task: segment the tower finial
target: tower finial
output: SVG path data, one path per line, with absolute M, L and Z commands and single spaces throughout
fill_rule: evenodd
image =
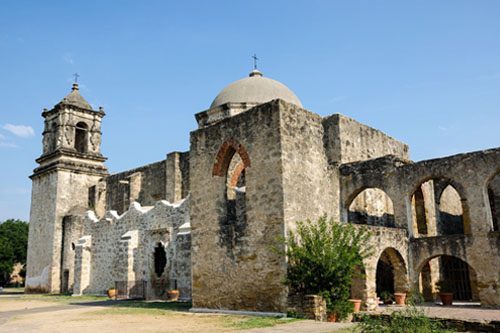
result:
M 75 73 L 73 74 L 74 78 L 74 82 L 72 88 L 73 91 L 78 90 L 79 90 L 78 83 L 77 83 L 80 76 L 78 73 Z
M 255 53 L 252 57 L 254 62 L 254 70 L 257 70 L 257 62 L 259 59 L 259 57 L 258 59 Z

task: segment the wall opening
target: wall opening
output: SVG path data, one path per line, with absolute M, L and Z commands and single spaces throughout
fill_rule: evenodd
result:
M 244 147 L 234 140 L 228 140 L 220 149 L 214 166 L 213 175 L 225 177 L 225 182 L 223 198 L 221 206 L 219 221 L 220 229 L 220 244 L 226 247 L 228 252 L 229 256 L 234 258 L 236 246 L 241 244 L 244 236 L 247 224 L 246 182 L 247 173 L 246 172 L 247 168 L 251 163 Z
M 88 128 L 87 124 L 83 122 L 80 122 L 76 124 L 75 129 L 75 148 L 78 152 L 82 153 L 86 153 L 88 148 Z
M 424 236 L 433 236 L 471 233 L 467 217 L 467 202 L 459 193 L 451 180 L 442 178 L 434 178 L 421 183 L 412 194 L 411 199 L 411 204 L 413 227 L 413 232 L 415 237 Z
M 453 289 L 454 299 L 464 301 L 472 301 L 478 299 L 477 279 L 475 271 L 464 261 L 458 258 L 451 256 L 444 255 L 432 258 L 425 263 L 419 274 L 419 290 L 423 293 L 426 300 L 430 298 L 436 298 L 438 293 L 437 282 L 443 280 L 451 284 Z M 429 294 L 435 294 L 430 297 Z
M 447 185 L 441 194 L 439 201 L 439 215 L 438 232 L 440 235 L 444 235 L 463 234 L 464 232 L 463 210 L 460 196 L 456 190 L 452 185 Z
M 166 253 L 165 248 L 161 242 L 159 242 L 155 248 L 154 251 L 154 265 L 155 273 L 157 277 L 161 277 L 165 270 L 165 269 L 167 262 Z
M 489 182 L 487 190 L 492 219 L 492 231 L 500 231 L 500 172 Z
M 391 199 L 383 190 L 376 188 L 367 188 L 358 194 L 350 203 L 348 211 L 348 218 L 349 222 L 357 224 L 365 224 L 378 226 L 391 227 L 395 226 L 393 203 Z
M 376 291 L 379 296 L 385 291 L 392 294 L 396 292 L 407 292 L 408 286 L 408 281 L 406 265 L 402 257 L 398 251 L 393 248 L 387 248 L 382 253 L 377 263 L 376 274 Z

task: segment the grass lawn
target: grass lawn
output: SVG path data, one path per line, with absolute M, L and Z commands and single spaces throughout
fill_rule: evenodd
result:
M 26 294 L 19 297 L 19 300 L 34 300 L 61 303 L 62 304 L 79 304 L 84 305 L 87 303 L 93 306 L 104 306 L 107 308 L 88 312 L 84 316 L 88 316 L 127 315 L 176 316 L 181 316 L 188 315 L 187 313 L 192 306 L 190 302 L 147 301 L 135 300 L 129 300 L 111 301 L 105 296 L 94 296 L 90 295 L 80 296 L 75 296 L 55 294 Z M 270 327 L 281 324 L 290 323 L 301 319 L 291 318 L 267 317 L 232 315 L 217 315 L 212 318 L 221 324 L 224 327 L 234 329 L 244 329 Z M 23 292 L 22 288 L 17 291 Z

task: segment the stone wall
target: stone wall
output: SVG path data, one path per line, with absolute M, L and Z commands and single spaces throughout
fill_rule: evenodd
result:
M 106 178 L 106 210 L 114 210 L 121 214 L 128 209 L 131 202 L 135 201 L 140 203 L 145 206 L 152 205 L 159 200 L 166 199 L 166 161 L 165 160 L 142 166 L 134 169 L 111 175 Z
M 99 181 L 100 176 L 81 173 L 76 173 L 69 171 L 61 170 L 56 172 L 45 173 L 42 177 L 33 176 L 32 205 L 30 217 L 30 228 L 28 256 L 27 289 L 34 291 L 59 292 L 61 281 L 61 255 L 68 248 L 62 249 L 63 235 L 63 219 L 67 216 L 82 214 L 88 205 L 88 188 L 95 185 Z M 64 246 L 71 247 L 71 243 Z
M 295 230 L 296 223 L 307 219 L 316 220 L 322 215 L 326 214 L 338 221 L 338 212 L 337 205 L 339 194 L 338 184 L 336 180 L 334 168 L 328 165 L 324 145 L 324 131 L 321 117 L 315 114 L 288 103 L 281 101 L 275 105 L 279 108 L 280 116 L 280 129 L 283 172 L 283 187 L 284 219 L 287 230 Z
M 277 245 L 277 236 L 284 236 L 283 215 L 283 192 L 281 138 L 281 121 L 280 108 L 281 102 L 273 101 L 219 122 L 215 125 L 199 129 L 191 133 L 190 166 L 190 190 L 191 201 L 190 210 L 192 230 L 193 307 L 200 308 L 285 312 L 287 293 L 282 283 L 286 268 L 284 258 L 272 251 L 272 247 Z M 219 169 L 213 167 L 219 162 L 229 164 L 231 156 L 217 156 L 223 146 L 227 152 L 237 152 L 245 162 L 246 202 L 246 224 L 236 233 L 231 227 L 224 224 L 226 217 L 226 190 L 227 178 L 224 172 L 219 176 Z
M 393 155 L 405 160 L 409 159 L 409 147 L 405 144 L 387 135 L 381 131 L 360 123 L 355 120 L 340 114 L 335 114 L 323 119 L 323 123 L 325 130 L 325 144 L 327 157 L 329 162 L 342 163 L 347 163 L 366 160 L 381 157 L 385 155 Z
M 91 239 L 91 255 L 83 266 L 88 266 L 91 273 L 87 284 L 81 283 L 79 275 L 75 274 L 75 287 L 75 294 L 104 294 L 109 287 L 114 285 L 115 281 L 147 281 L 147 298 L 167 298 L 166 291 L 177 286 L 183 298 L 189 299 L 191 295 L 191 269 L 189 252 L 190 244 L 190 230 L 188 210 L 188 200 L 184 200 L 172 205 L 166 201 L 158 201 L 155 206 L 143 207 L 134 201 L 123 215 L 119 216 L 113 211 L 107 213 L 103 219 L 98 220 L 93 212 L 89 211 L 86 218 L 85 236 L 81 239 L 87 238 Z M 160 276 L 156 276 L 154 260 L 154 248 L 160 243 L 166 248 L 166 267 Z M 77 252 L 76 262 L 82 261 Z

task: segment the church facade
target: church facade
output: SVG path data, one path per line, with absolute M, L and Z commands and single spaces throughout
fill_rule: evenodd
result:
M 190 151 L 169 153 L 164 160 L 109 176 L 100 150 L 103 109 L 94 110 L 79 93 L 78 86 L 51 110 L 44 110 L 43 152 L 31 178 L 33 182 L 26 287 L 31 292 L 86 294 L 103 294 L 110 286 L 122 284 L 130 295 L 140 294 L 149 299 L 164 299 L 168 289 L 178 289 L 182 299 L 191 299 L 195 309 L 246 310 L 283 313 L 287 311 L 289 294 L 283 283 L 287 267 L 287 258 L 272 249 L 280 245 L 278 239 L 294 229 L 298 221 L 314 220 L 325 214 L 339 222 L 366 225 L 373 234 L 370 241 L 375 253 L 364 261 L 363 276 L 352 283 L 352 298 L 361 298 L 368 309 L 376 307 L 381 293 L 419 290 L 428 301 L 436 297 L 436 282 L 446 280 L 454 286 L 456 299 L 479 302 L 484 306 L 500 306 L 500 148 L 485 150 L 418 162 L 411 162 L 407 145 L 379 131 L 340 114 L 322 117 L 305 109 L 296 95 L 284 85 L 253 70 L 248 77 L 230 84 L 219 93 L 208 110 L 195 114 L 199 128 L 190 133 Z

